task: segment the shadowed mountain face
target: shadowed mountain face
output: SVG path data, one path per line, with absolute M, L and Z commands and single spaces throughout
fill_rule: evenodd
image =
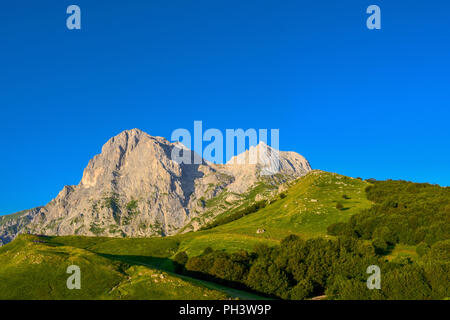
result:
M 223 211 L 239 204 L 253 188 L 263 183 L 274 187 L 281 183 L 301 176 L 312 170 L 307 160 L 295 152 L 278 152 L 263 144 L 257 146 L 234 158 L 240 161 L 231 161 L 224 165 L 216 165 L 203 160 L 201 164 L 186 164 L 173 161 L 171 155 L 191 152 L 178 143 L 172 143 L 161 137 L 153 137 L 137 129 L 125 131 L 112 138 L 104 145 L 100 154 L 91 159 L 83 174 L 81 182 L 75 186 L 65 186 L 56 198 L 44 207 L 33 209 L 16 216 L 5 216 L 0 221 L 0 239 L 4 244 L 12 240 L 16 234 L 25 232 L 50 235 L 73 235 L 130 236 L 137 237 L 174 234 L 189 223 L 195 231 L 201 223 L 191 223 L 195 217 L 200 218 L 207 212 L 210 219 Z M 276 172 L 270 172 L 266 168 L 273 168 L 273 158 L 266 154 L 276 154 L 280 157 Z M 253 162 L 253 154 L 258 154 L 257 163 Z M 210 201 L 217 198 L 223 199 L 219 201 Z M 215 203 L 206 207 L 209 202 Z

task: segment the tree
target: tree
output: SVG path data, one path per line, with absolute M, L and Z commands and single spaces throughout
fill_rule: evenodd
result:
M 382 279 L 382 283 L 381 287 L 384 294 L 388 299 L 403 300 L 422 300 L 431 297 L 431 289 L 425 277 L 422 269 L 417 264 L 411 264 L 394 269 L 385 273 L 384 277 Z
M 203 254 L 203 255 L 207 255 L 213 253 L 213 249 L 210 247 L 208 247 L 204 249 Z
M 302 300 L 308 298 L 312 293 L 314 288 L 312 282 L 306 279 L 302 279 L 304 280 L 299 281 L 296 286 L 291 289 L 290 294 L 290 299 L 295 300 Z
M 175 272 L 180 273 L 181 273 L 184 271 L 186 263 L 187 263 L 189 258 L 186 252 L 184 251 L 177 253 L 174 258 Z

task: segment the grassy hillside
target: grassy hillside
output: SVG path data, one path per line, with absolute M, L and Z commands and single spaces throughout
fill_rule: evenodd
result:
M 196 255 L 202 252 L 208 246 L 214 249 L 222 249 L 231 252 L 241 249 L 252 250 L 257 243 L 264 243 L 274 245 L 287 236 L 293 234 L 297 235 L 304 239 L 322 236 L 326 236 L 328 226 L 333 223 L 347 221 L 351 215 L 371 206 L 371 202 L 366 198 L 365 189 L 369 184 L 367 182 L 336 174 L 316 170 L 292 183 L 284 193 L 284 198 L 279 197 L 276 201 L 257 211 L 233 222 L 208 230 L 174 237 L 180 241 L 180 249 L 187 251 L 189 255 Z M 257 234 L 257 229 L 265 229 L 264 233 Z M 338 203 L 343 205 L 341 209 L 336 208 Z M 219 220 L 223 215 L 217 217 Z
M 287 190 L 285 198 L 278 200 L 255 214 L 250 215 L 240 220 L 217 228 L 215 232 L 230 232 L 251 235 L 255 234 L 257 229 L 263 228 L 267 231 L 261 237 L 279 240 L 292 233 L 305 237 L 315 237 L 319 235 L 325 235 L 327 226 L 332 223 L 346 220 L 353 214 L 364 208 L 370 207 L 371 203 L 366 198 L 364 190 L 368 183 L 355 179 L 331 173 L 315 171 L 298 180 Z M 337 203 L 342 203 L 343 209 L 337 209 L 336 207 Z
M 189 223 L 178 231 L 179 234 L 191 231 L 194 231 L 194 223 L 202 226 L 207 224 L 214 220 L 218 216 L 220 216 L 232 214 L 242 209 L 247 207 L 256 201 L 257 198 L 264 197 L 270 197 L 271 194 L 275 193 L 279 185 L 284 181 L 289 180 L 285 177 L 276 175 L 269 178 L 263 178 L 253 187 L 245 193 L 239 194 L 228 191 L 226 188 L 216 196 L 214 198 L 207 200 L 203 199 L 199 199 L 203 204 L 203 205 L 206 210 L 203 214 L 193 218 Z
M 158 259 L 157 255 L 159 249 L 161 254 L 166 250 L 170 254 L 170 245 L 165 248 L 160 248 L 156 245 L 163 242 L 149 242 L 146 247 L 155 249 L 150 253 L 154 256 L 146 261 L 146 257 L 127 255 L 116 255 L 96 253 L 88 249 L 97 246 L 105 245 L 108 239 L 102 238 L 68 237 L 58 238 L 27 235 L 21 235 L 13 242 L 0 249 L 0 299 L 154 299 L 191 299 L 195 300 L 210 299 L 224 299 L 236 297 L 243 299 L 254 299 L 259 297 L 247 293 L 188 277 L 175 275 L 170 272 L 162 271 L 157 264 Z M 81 270 L 81 290 L 67 290 L 66 282 L 69 275 L 66 271 L 69 265 L 78 265 Z M 124 242 L 115 248 L 128 250 Z M 70 246 L 71 243 L 87 249 Z M 114 240 L 110 245 L 114 247 Z M 168 263 L 165 267 L 173 265 Z

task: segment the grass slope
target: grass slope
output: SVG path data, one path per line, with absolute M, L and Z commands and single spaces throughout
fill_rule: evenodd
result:
M 206 210 L 203 214 L 193 218 L 189 223 L 178 231 L 178 234 L 180 234 L 194 230 L 193 224 L 196 224 L 204 226 L 219 217 L 225 215 L 229 215 L 249 206 L 250 205 L 255 202 L 258 196 L 268 196 L 277 189 L 277 184 L 275 184 L 273 180 L 280 180 L 278 183 L 284 178 L 275 176 L 273 179 L 264 178 L 260 181 L 252 188 L 248 192 L 241 194 L 230 192 L 226 188 L 215 197 L 208 200 L 198 200 L 202 201 Z M 227 200 L 230 196 L 233 200 Z
M 79 237 L 41 237 L 29 235 L 21 235 L 13 242 L 0 249 L 0 299 L 134 299 L 149 299 L 153 300 L 164 299 L 212 300 L 232 298 L 251 299 L 257 299 L 258 296 L 192 278 L 176 275 L 171 272 L 161 270 L 155 263 L 158 257 L 125 255 L 117 255 L 91 252 L 97 246 L 104 247 L 98 251 L 111 251 L 106 244 L 112 240 L 111 246 L 115 247 L 114 251 L 128 250 L 127 246 L 117 245 L 116 239 Z M 66 284 L 67 279 L 70 275 L 66 272 L 68 265 L 78 265 L 81 270 L 81 290 L 68 290 Z M 151 254 L 167 255 L 171 253 L 174 248 L 169 245 L 162 248 L 157 246 L 163 242 L 153 239 L 134 239 L 138 240 L 150 240 L 144 247 L 152 249 Z M 168 261 L 168 259 L 158 258 L 162 261 Z M 77 245 L 84 248 L 73 247 Z M 172 265 L 167 263 L 165 267 Z
M 231 252 L 241 249 L 252 250 L 257 243 L 275 244 L 288 235 L 295 234 L 303 238 L 326 236 L 326 231 L 329 224 L 348 220 L 351 215 L 371 206 L 371 202 L 367 200 L 364 190 L 369 184 L 367 182 L 336 174 L 316 170 L 297 180 L 288 188 L 285 198 L 281 199 L 254 213 L 237 220 L 209 230 L 186 234 L 174 237 L 180 241 L 180 250 L 186 250 L 189 255 L 196 255 L 202 252 L 208 246 L 214 249 L 222 249 Z M 337 203 L 342 203 L 343 209 L 337 209 L 336 207 Z M 264 229 L 265 233 L 257 234 L 257 229 Z

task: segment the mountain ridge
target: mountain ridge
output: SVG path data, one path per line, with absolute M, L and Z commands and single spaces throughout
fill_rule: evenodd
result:
M 297 178 L 311 171 L 309 163 L 303 156 L 292 152 L 275 151 L 262 143 L 235 157 L 245 157 L 248 161 L 248 155 L 266 149 L 272 154 L 276 153 L 280 160 L 279 172 L 263 172 L 271 158 L 261 151 L 262 156 L 258 155 L 256 163 L 245 162 L 241 164 L 214 164 L 203 159 L 199 164 L 188 164 L 175 162 L 170 156 L 175 152 L 182 154 L 191 151 L 178 142 L 173 143 L 162 137 L 154 137 L 137 128 L 122 132 L 108 140 L 102 147 L 101 153 L 94 156 L 83 171 L 82 179 L 78 185 L 65 186 L 54 199 L 44 206 L 26 211 L 26 218 L 0 225 L 0 239 L 4 245 L 20 233 L 29 233 L 49 235 L 85 235 L 135 237 L 172 235 L 198 217 L 199 222 L 191 223 L 190 230 L 197 230 L 202 223 L 229 208 L 238 205 L 239 201 L 248 200 L 247 195 L 251 189 L 263 183 L 267 186 L 266 191 L 284 182 Z M 205 206 L 207 202 L 217 198 L 222 196 L 212 208 Z M 201 217 L 207 211 L 208 217 Z

